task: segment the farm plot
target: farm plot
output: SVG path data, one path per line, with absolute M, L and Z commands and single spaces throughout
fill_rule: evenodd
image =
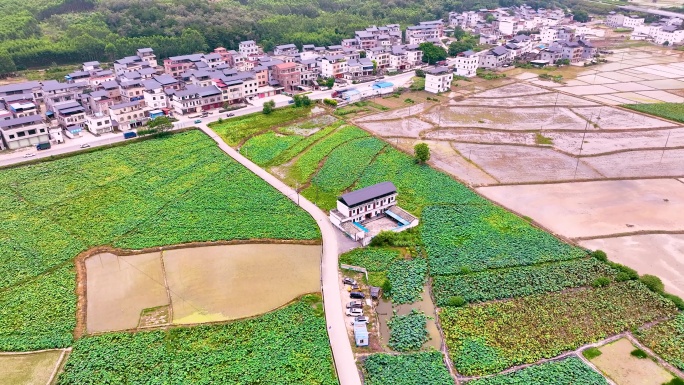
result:
M 211 383 L 234 384 L 242 383 L 337 384 L 324 318 L 321 310 L 320 297 L 307 296 L 293 304 L 257 318 L 225 324 L 132 333 L 115 333 L 83 338 L 77 341 L 58 381 L 60 385 L 104 383 L 147 383 L 152 378 L 161 383 Z
M 480 271 L 488 269 L 518 266 L 580 258 L 586 254 L 583 250 L 564 243 L 545 232 L 532 226 L 524 220 L 499 207 L 487 203 L 450 206 L 429 206 L 423 210 L 422 236 L 428 255 L 431 275 L 447 275 Z
M 602 354 L 590 360 L 599 370 L 619 385 L 661 385 L 668 382 L 674 378 L 673 376 L 653 361 L 647 358 L 637 358 L 629 353 L 637 348 L 628 340 L 624 338 L 598 348 Z
M 523 298 L 468 306 L 464 308 L 446 308 L 439 314 L 447 343 L 457 370 L 464 375 L 474 375 L 494 373 L 515 365 L 535 362 L 543 358 L 550 358 L 588 343 L 594 342 L 652 321 L 677 314 L 676 306 L 649 290 L 638 281 L 626 281 L 603 288 L 589 289 L 529 296 Z
M 383 354 L 376 354 L 368 356 L 365 360 L 363 367 L 366 374 L 365 385 L 414 385 L 418 384 L 425 385 L 453 385 L 453 381 L 444 363 L 443 355 L 437 351 L 429 351 L 410 354 L 395 355 Z
M 580 179 L 593 179 L 604 178 L 601 174 L 589 166 L 583 159 L 578 162 L 576 158 L 557 152 L 550 148 L 522 146 L 488 145 L 460 143 L 453 143 L 454 148 L 461 154 L 471 160 L 485 171 L 502 183 L 535 182 L 544 182 Z
M 404 118 L 422 113 L 429 108 L 434 106 L 434 104 L 428 103 L 418 103 L 410 106 L 377 114 L 362 117 L 355 120 L 357 122 L 367 122 L 383 120 L 392 120 Z
M 61 350 L 55 350 L 37 353 L 8 355 L 0 355 L 0 385 L 43 385 L 47 384 L 63 353 Z
M 645 115 L 636 113 L 612 107 L 602 106 L 604 107 L 587 107 L 573 108 L 572 110 L 584 118 L 591 121 L 590 125 L 596 123 L 602 129 L 623 129 L 672 127 L 674 124 L 664 120 L 649 117 Z
M 521 214 L 532 218 L 537 222 L 554 232 L 571 238 L 584 237 L 593 237 L 635 231 L 662 231 L 684 230 L 679 213 L 684 212 L 684 184 L 673 179 L 601 181 L 534 185 L 481 187 L 477 190 L 483 195 Z
M 684 370 L 684 314 L 680 314 L 671 320 L 659 323 L 639 332 L 637 335 L 640 341 L 668 362 L 681 370 Z
M 639 150 L 584 158 L 581 160 L 602 174 L 610 178 L 659 177 L 679 177 L 684 175 L 684 149 L 673 149 L 669 150 Z
M 611 261 L 626 265 L 634 269 L 640 274 L 649 274 L 657 276 L 661 279 L 665 287 L 665 291 L 678 296 L 684 298 L 684 235 L 678 234 L 649 234 L 588 240 L 579 242 L 582 246 L 594 250 L 603 250 Z M 675 209 L 675 213 L 682 212 Z
M 433 279 L 433 293 L 438 306 L 448 305 L 451 298 L 459 296 L 468 302 L 477 302 L 516 297 L 521 297 L 534 294 L 557 291 L 572 287 L 589 286 L 598 278 L 613 278 L 616 272 L 605 264 L 593 258 L 562 262 L 487 271 L 462 275 L 438 276 Z
M 0 345 L 3 350 L 27 350 L 68 346 L 72 338 L 76 301 L 71 260 L 79 253 L 97 245 L 110 245 L 121 248 L 136 249 L 197 241 L 267 238 L 278 239 L 319 239 L 318 229 L 312 219 L 274 189 L 230 159 L 216 147 L 212 140 L 197 130 L 149 140 L 52 161 L 6 170 L 0 174 L 0 191 L 10 192 L 0 206 L 0 245 L 5 263 L 0 268 L 1 288 L 13 294 L 1 296 L 3 315 L 0 319 Z M 34 307 L 26 307 L 25 298 L 28 294 Z
M 475 127 L 505 130 L 523 130 L 550 129 L 581 130 L 585 128 L 586 122 L 567 108 L 559 107 L 554 110 L 546 107 L 538 108 L 527 108 L 501 109 L 494 107 L 456 107 L 442 108 L 438 107 L 423 114 L 424 118 L 434 124 L 444 127 Z
M 621 106 L 633 110 L 649 114 L 680 122 L 684 122 L 684 108 L 681 103 L 658 103 L 656 104 L 628 104 Z
M 173 307 L 173 323 L 186 324 L 204 322 L 230 320 L 254 316 L 270 311 L 284 305 L 300 295 L 320 291 L 320 246 L 315 246 L 280 244 L 248 244 L 169 250 L 163 252 L 164 265 Z
M 422 135 L 424 139 L 445 140 L 452 140 L 458 142 L 488 144 L 519 144 L 532 145 L 536 144 L 536 138 L 535 133 L 519 132 L 509 132 L 491 131 L 484 129 L 473 129 L 463 128 L 461 129 L 438 129 L 426 132 Z M 550 133 L 545 133 L 544 136 L 550 136 Z
M 261 113 L 256 113 L 228 119 L 221 122 L 210 123 L 210 126 L 225 142 L 231 145 L 237 145 L 243 140 L 253 135 L 279 125 L 298 119 L 307 117 L 310 114 L 311 108 L 281 108 L 274 110 L 271 114 L 265 115 Z
M 160 252 L 120 257 L 110 253 L 97 254 L 87 259 L 85 263 L 87 272 L 87 332 L 92 333 L 136 328 L 139 323 L 141 312 L 145 309 L 169 304 L 162 266 Z
M 576 155 L 580 152 L 584 155 L 600 154 L 617 151 L 621 151 L 633 149 L 652 148 L 664 148 L 666 143 L 668 147 L 684 147 L 684 128 L 671 129 L 627 132 L 604 132 L 598 133 L 590 132 L 585 135 L 582 133 L 568 133 L 548 132 L 543 135 L 552 139 L 554 147 L 562 151 Z
M 450 105 L 460 106 L 464 105 L 471 106 L 517 107 L 562 106 L 568 106 L 572 107 L 579 106 L 596 106 L 597 103 L 583 99 L 558 93 L 547 93 L 543 94 L 498 98 L 483 98 L 471 97 L 461 101 L 449 101 Z
M 479 98 L 505 98 L 514 96 L 531 95 L 549 93 L 548 90 L 525 83 L 516 83 L 508 85 L 487 90 L 472 96 Z
M 426 130 L 433 128 L 433 125 L 417 118 L 411 117 L 406 119 L 376 122 L 365 122 L 358 124 L 363 128 L 373 132 L 384 137 L 391 137 L 395 136 L 404 137 L 420 137 L 420 133 Z
M 596 372 L 576 357 L 571 357 L 560 361 L 551 362 L 533 366 L 519 370 L 509 374 L 499 375 L 467 382 L 468 385 L 507 385 L 530 384 L 561 385 L 574 385 L 578 384 L 587 385 L 607 385 L 608 383 L 600 374 Z
M 295 135 L 284 135 L 273 132 L 266 132 L 268 133 L 253 137 L 246 141 L 244 145 L 240 149 L 240 153 L 258 165 L 263 166 L 270 163 L 277 156 L 303 139 L 305 136 Z

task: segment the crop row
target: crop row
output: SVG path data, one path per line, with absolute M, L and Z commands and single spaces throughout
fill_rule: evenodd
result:
M 308 181 L 311 176 L 317 171 L 320 162 L 334 149 L 341 144 L 353 139 L 368 136 L 366 132 L 356 127 L 348 126 L 340 129 L 319 141 L 298 158 L 289 170 L 289 176 L 293 179 L 301 183 Z
M 626 104 L 621 106 L 631 109 L 649 114 L 680 122 L 684 122 L 684 106 L 680 103 L 654 103 L 652 104 Z
M 440 314 L 441 323 L 454 364 L 459 372 L 466 375 L 477 375 L 495 373 L 515 365 L 532 363 L 544 358 L 554 357 L 562 353 L 661 318 L 674 316 L 677 312 L 676 307 L 670 302 L 649 290 L 638 281 L 626 281 L 601 288 L 585 289 L 536 295 L 515 299 L 456 308 L 445 307 Z
M 280 165 L 289 161 L 301 153 L 307 148 L 318 141 L 331 133 L 341 126 L 345 122 L 338 121 L 306 137 L 278 155 L 270 162 L 266 165 Z
M 383 354 L 375 354 L 367 357 L 364 363 L 364 370 L 366 374 L 365 385 L 453 385 L 453 381 L 444 363 L 443 355 L 437 351 L 429 351 L 410 354 L 395 355 Z
M 358 248 L 341 255 L 339 263 L 363 267 L 370 272 L 378 272 L 387 271 L 392 263 L 401 257 L 400 253 L 396 250 L 383 248 L 372 247 L 370 248 Z
M 422 238 L 428 253 L 431 275 L 446 275 L 473 272 L 494 268 L 501 268 L 580 258 L 586 254 L 584 250 L 564 243 L 545 232 L 532 226 L 528 222 L 497 206 L 488 203 L 472 205 L 429 206 L 423 210 Z
M 507 374 L 484 378 L 467 382 L 468 385 L 524 385 L 533 384 L 556 385 L 607 385 L 608 383 L 604 377 L 585 364 L 579 359 L 575 357 L 571 357 L 560 361 L 546 363 L 529 367 Z
M 638 333 L 638 336 L 641 341 L 668 362 L 681 370 L 684 370 L 684 313 L 681 313 L 671 320 L 657 324 Z
M 283 239 L 319 239 L 318 229 L 311 217 L 272 187 L 223 154 L 208 137 L 196 130 L 169 136 L 34 165 L 7 170 L 0 174 L 0 189 L 11 193 L 0 206 L 0 250 L 4 259 L 0 269 L 0 287 L 15 290 L 31 290 L 30 285 L 41 285 L 40 280 L 51 278 L 41 275 L 60 264 L 67 263 L 80 252 L 100 244 L 133 249 L 197 241 L 268 238 Z M 75 309 L 74 281 L 50 291 L 35 291 L 35 309 L 19 312 L 21 297 L 2 295 L 5 307 L 15 313 L 13 317 L 0 317 L 0 346 L 8 350 L 55 347 L 45 343 L 43 326 L 31 321 L 35 314 L 53 314 L 49 325 L 61 324 L 73 329 L 74 313 L 52 303 L 51 298 L 68 298 L 64 306 Z M 40 179 L 54 174 L 63 175 L 64 179 L 51 179 L 53 184 L 45 185 Z M 80 165 L 87 170 L 84 174 L 98 180 L 82 179 Z M 43 197 L 53 203 L 49 205 L 40 204 Z M 11 336 L 26 336 L 23 343 Z M 54 327 L 55 333 L 64 333 L 64 328 Z M 100 164 L 98 171 L 91 163 Z M 12 288 L 24 281 L 28 283 Z
M 298 135 L 279 135 L 271 131 L 264 134 L 252 137 L 241 146 L 240 153 L 258 165 L 263 166 L 271 162 L 278 155 L 303 139 L 305 137 Z
M 176 384 L 337 384 L 324 319 L 313 307 L 311 301 L 302 300 L 284 308 L 253 319 L 224 324 L 134 333 L 114 333 L 82 338 L 76 342 L 62 373 L 58 379 L 58 384 L 64 385 L 93 384 L 159 384 L 163 383 Z
M 312 179 L 312 183 L 317 185 L 320 188 L 332 192 L 341 192 L 353 184 L 358 178 L 363 171 L 386 145 L 386 143 L 378 139 L 370 137 L 353 140 L 339 146 L 332 151 L 322 167 L 319 171 Z
M 255 113 L 229 119 L 219 122 L 208 124 L 227 144 L 233 146 L 239 144 L 242 140 L 266 129 L 280 125 L 290 121 L 305 117 L 309 114 L 311 108 L 281 108 L 276 110 L 269 114 Z
M 409 260 L 398 260 L 391 264 L 388 271 L 387 276 L 391 286 L 391 296 L 393 303 L 400 304 L 411 303 L 420 300 L 424 285 L 426 280 L 427 266 L 425 259 L 420 257 Z
M 531 266 L 526 266 L 503 269 L 499 269 L 463 275 L 436 276 L 433 281 L 433 292 L 438 306 L 444 306 L 448 304 L 450 298 L 459 296 L 468 302 L 476 302 L 524 296 L 540 293 L 558 291 L 568 288 L 591 285 L 596 279 L 604 277 L 613 278 L 616 273 L 612 268 L 594 258 L 588 258 Z
M 390 336 L 388 344 L 394 351 L 403 352 L 414 350 L 419 350 L 423 344 L 428 340 L 428 334 L 426 326 L 427 321 L 427 317 L 424 313 L 413 310 L 408 314 L 404 315 L 394 315 L 387 323 L 390 330 Z

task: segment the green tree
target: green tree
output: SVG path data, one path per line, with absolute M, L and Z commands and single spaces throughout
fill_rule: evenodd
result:
M 305 95 L 303 96 L 302 97 L 302 105 L 305 107 L 307 107 L 311 105 L 312 104 L 312 100 L 306 95 Z
M 415 158 L 418 163 L 424 163 L 430 159 L 430 151 L 429 146 L 425 143 L 419 143 L 414 146 L 414 148 Z
M 419 49 L 423 52 L 423 56 L 422 61 L 430 64 L 434 64 L 438 62 L 446 59 L 447 55 L 446 50 L 429 42 L 419 44 Z
M 491 14 L 487 14 L 486 18 L 485 19 L 486 22 L 489 23 L 490 23 L 496 20 L 496 18 Z
M 460 40 L 468 33 L 459 26 L 457 26 L 454 31 L 453 36 L 458 40 Z
M 0 53 L 0 76 L 5 76 L 8 74 L 16 71 L 16 66 L 12 58 L 7 51 L 3 50 Z
M 425 74 L 424 70 L 420 69 L 416 69 L 415 72 L 416 77 L 423 78 L 425 78 Z
M 359 53 L 359 57 L 362 58 L 366 58 L 366 51 L 360 51 Z
M 377 74 L 377 70 L 378 66 L 377 62 L 375 60 L 371 60 L 371 61 L 373 65 L 373 69 L 372 71 L 374 75 Z
M 267 115 L 271 113 L 275 107 L 275 103 L 273 100 L 269 100 L 271 101 L 264 102 L 262 112 Z
M 584 23 L 588 22 L 590 18 L 588 14 L 585 10 L 577 10 L 573 11 L 573 19 L 578 22 L 583 23 Z
M 448 55 L 453 57 L 458 55 L 458 54 L 466 51 L 471 50 L 475 47 L 475 42 L 469 39 L 465 40 L 453 42 L 449 45 Z
M 294 95 L 293 98 L 294 103 L 294 107 L 301 107 L 302 105 L 302 97 L 299 95 Z
M 104 54 L 107 60 L 112 61 L 116 60 L 116 59 L 118 55 L 117 47 L 112 43 L 107 43 L 104 49 Z

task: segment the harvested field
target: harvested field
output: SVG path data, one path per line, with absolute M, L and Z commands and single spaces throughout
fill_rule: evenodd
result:
M 376 134 L 382 136 L 388 136 L 419 137 L 422 131 L 433 128 L 433 125 L 413 117 L 405 119 L 379 122 L 368 122 L 360 123 L 359 126 Z
M 160 252 L 127 256 L 119 256 L 109 253 L 97 254 L 87 259 L 85 263 L 87 271 L 87 332 L 92 333 L 136 328 L 139 323 L 141 312 L 145 309 L 169 304 L 164 278 Z
M 553 146 L 562 151 L 577 155 L 582 145 L 582 155 L 599 154 L 616 151 L 645 148 L 655 148 L 664 147 L 667 142 L 667 147 L 673 147 L 684 146 L 684 128 L 673 129 L 625 132 L 600 132 L 602 133 L 589 132 L 584 136 L 583 133 L 569 133 L 547 132 L 543 135 L 553 140 Z M 584 137 L 584 143 L 582 143 L 583 135 Z
M 427 109 L 435 105 L 431 103 L 418 103 L 420 104 L 415 104 L 402 108 L 394 110 L 362 117 L 355 120 L 357 122 L 366 122 L 382 120 L 390 120 L 399 119 L 407 117 L 421 113 Z
M 563 91 L 576 95 L 589 95 L 606 94 L 616 92 L 612 89 L 603 85 L 589 85 L 583 86 L 579 86 L 575 86 L 563 87 Z
M 454 147 L 465 157 L 471 160 L 502 183 L 555 181 L 577 179 L 589 179 L 602 178 L 600 174 L 585 164 L 581 159 L 575 175 L 575 170 L 577 163 L 576 159 L 553 150 L 549 148 L 513 146 L 454 143 Z
M 173 306 L 173 323 L 184 324 L 235 319 L 258 315 L 275 309 L 286 304 L 302 294 L 320 291 L 320 262 L 321 246 L 313 246 L 282 244 L 249 244 L 170 250 L 164 252 L 164 263 Z
M 542 128 L 548 129 L 584 130 L 586 122 L 567 108 L 559 107 L 555 109 L 546 107 L 536 108 L 503 109 L 492 107 L 450 107 L 446 108 L 434 109 L 424 115 L 426 119 L 443 127 L 476 127 L 509 130 L 534 130 Z
M 497 98 L 480 98 L 474 97 L 468 98 L 462 101 L 450 101 L 449 104 L 457 106 L 461 105 L 476 106 L 511 107 L 520 107 L 559 106 L 596 106 L 597 103 L 583 99 L 558 93 L 546 93 L 533 95 Z
M 591 249 L 599 249 L 606 252 L 610 260 L 631 267 L 641 274 L 649 274 L 659 276 L 664 283 L 666 291 L 684 298 L 684 235 L 678 234 L 651 234 L 589 240 L 580 242 L 582 246 Z
M 667 121 L 632 112 L 627 110 L 604 106 L 602 107 L 573 108 L 573 111 L 581 116 L 585 119 L 589 119 L 593 123 L 597 123 L 600 129 L 620 129 L 643 128 L 671 127 L 675 125 Z
M 671 150 L 632 151 L 615 154 L 584 158 L 582 160 L 607 177 L 612 178 L 649 177 L 661 177 L 680 176 L 684 175 L 684 149 L 675 149 Z
M 62 354 L 62 350 L 54 350 L 37 353 L 4 355 L 0 355 L 0 385 L 46 385 L 52 374 L 59 362 L 59 359 Z
M 681 215 L 684 211 L 684 184 L 673 179 L 648 180 L 602 181 L 535 185 L 482 187 L 477 190 L 485 196 L 521 214 L 529 217 L 554 232 L 571 238 L 584 237 L 592 237 L 636 231 L 667 231 L 684 230 L 684 224 L 681 220 Z
M 548 93 L 549 91 L 545 89 L 538 87 L 533 86 L 529 84 L 523 83 L 514 83 L 506 86 L 490 89 L 480 93 L 474 95 L 474 97 L 483 98 L 503 98 L 513 96 L 530 95 Z
M 642 359 L 635 357 L 630 354 L 636 348 L 628 339 L 624 338 L 607 345 L 600 347 L 601 355 L 590 360 L 598 369 L 618 385 L 660 385 L 669 381 L 674 378 L 671 374 L 650 359 Z
M 617 83 L 606 86 L 617 91 L 623 92 L 644 91 L 650 91 L 655 90 L 651 87 L 647 86 L 634 82 L 623 82 Z
M 535 133 L 515 132 L 509 132 L 491 131 L 484 129 L 472 129 L 464 128 L 462 129 L 439 129 L 423 133 L 423 137 L 427 139 L 444 140 L 451 140 L 459 142 L 480 143 L 503 144 L 520 144 L 533 145 L 537 142 Z M 544 136 L 551 136 L 545 133 Z M 566 134 L 570 136 L 575 134 Z

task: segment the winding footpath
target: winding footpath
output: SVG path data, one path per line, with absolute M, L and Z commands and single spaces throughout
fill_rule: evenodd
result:
M 204 124 L 197 124 L 199 128 L 216 142 L 221 150 L 299 205 L 315 219 L 320 229 L 323 242 L 321 267 L 322 289 L 327 329 L 335 366 L 340 385 L 361 385 L 361 381 L 347 332 L 341 305 L 342 301 L 338 273 L 338 248 L 336 234 L 326 214 L 315 205 L 303 197 L 299 196 L 296 191 L 243 156 L 227 144 L 211 129 Z

